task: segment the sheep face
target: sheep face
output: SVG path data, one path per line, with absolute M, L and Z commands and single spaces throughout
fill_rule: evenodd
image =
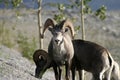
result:
M 68 30 L 66 27 L 65 31 L 60 29 L 59 30 L 57 26 L 53 27 L 55 28 L 49 28 L 49 30 L 52 34 L 53 36 L 52 40 L 53 39 L 54 44 L 59 45 L 63 42 L 63 37 L 64 35 Z

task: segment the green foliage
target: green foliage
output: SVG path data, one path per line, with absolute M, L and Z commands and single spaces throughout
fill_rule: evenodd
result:
M 104 20 L 106 17 L 105 12 L 106 14 L 106 10 L 107 10 L 105 6 L 101 6 L 100 8 L 95 11 L 95 15 L 97 16 L 102 20 Z M 84 14 L 91 14 L 93 12 L 91 8 L 88 3 L 92 1 L 93 0 L 84 0 Z M 75 0 L 75 2 L 73 2 L 73 0 L 71 5 L 75 7 L 70 7 L 72 8 L 76 7 L 79 11 L 80 10 L 81 4 L 80 0 Z M 71 1 L 72 0 L 70 0 L 70 1 Z
M 8 6 L 9 4 L 9 0 L 0 0 L 0 3 L 4 3 L 5 6 Z
M 59 9 L 62 13 L 65 9 L 65 8 L 64 4 L 58 4 L 58 11 Z
M 62 4 L 57 4 L 57 6 L 59 13 L 54 15 L 54 19 L 58 22 L 66 18 L 66 16 L 64 12 L 66 8 L 69 9 L 74 9 L 75 8 L 79 10 L 81 9 L 81 1 L 79 0 L 74 0 L 76 1 L 68 0 L 73 4 L 64 4 L 66 5 Z M 106 8 L 107 7 L 103 6 L 101 7 L 97 10 L 95 11 L 95 15 L 102 20 L 104 20 L 106 17 Z M 83 8 L 84 14 L 90 14 L 94 12 L 92 10 L 91 7 L 87 4 L 93 0 L 84 0 L 84 10 Z M 54 4 L 54 6 L 55 6 L 55 5 Z M 81 12 L 80 11 L 80 13 L 81 13 Z
M 31 60 L 32 58 L 33 53 L 35 50 L 37 46 L 36 43 L 37 43 L 34 36 L 33 38 L 32 36 L 32 40 L 30 41 L 29 42 L 29 38 L 25 37 L 22 33 L 19 33 L 17 42 L 19 46 L 19 47 L 21 50 L 23 57 L 25 57 Z
M 93 13 L 92 12 L 91 8 L 89 7 L 91 6 L 86 5 L 84 9 L 84 13 L 89 14 Z
M 84 0 L 84 5 L 86 5 L 93 0 Z
M 80 30 L 80 26 L 76 26 L 75 29 L 76 33 L 77 32 Z
M 14 8 L 15 7 L 19 7 L 19 5 L 24 1 L 22 0 L 0 0 L 0 3 L 4 3 L 4 4 L 6 7 L 10 5 L 14 6 L 12 7 Z
M 64 19 L 65 19 L 64 15 L 62 14 L 55 14 L 54 16 L 54 20 L 58 22 L 59 22 Z
M 23 0 L 11 0 L 11 2 L 13 6 L 14 7 L 18 7 L 19 6 L 22 1 L 23 3 Z
M 62 20 L 66 18 L 64 14 L 64 10 L 66 9 L 64 5 L 62 4 L 57 4 L 57 7 L 60 12 L 60 13 L 54 15 L 54 20 L 57 20 L 55 21 L 60 22 Z
M 104 20 L 106 17 L 106 7 L 104 5 L 98 9 L 95 14 L 97 16 L 102 20 Z

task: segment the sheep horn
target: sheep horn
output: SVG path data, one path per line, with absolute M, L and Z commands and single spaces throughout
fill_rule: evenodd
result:
M 62 28 L 68 27 L 69 28 L 71 33 L 72 39 L 74 39 L 74 33 L 75 35 L 74 31 L 74 27 L 72 23 L 69 19 L 67 19 L 63 21 L 62 24 L 63 24 Z
M 54 21 L 52 19 L 48 18 L 45 23 L 44 25 L 43 32 L 41 36 L 42 36 L 42 39 L 44 37 L 44 33 L 49 26 L 53 27 L 54 25 Z

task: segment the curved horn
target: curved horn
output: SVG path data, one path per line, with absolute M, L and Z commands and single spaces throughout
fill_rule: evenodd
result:
M 74 33 L 75 35 L 74 31 L 74 27 L 72 23 L 69 19 L 65 19 L 67 20 L 63 21 L 63 27 L 62 28 L 68 27 L 70 30 L 72 36 L 72 40 L 74 37 Z
M 42 37 L 44 37 L 44 33 L 46 29 L 50 26 L 54 27 L 52 26 L 54 26 L 54 21 L 52 19 L 48 18 L 45 23 L 44 26 L 43 30 Z

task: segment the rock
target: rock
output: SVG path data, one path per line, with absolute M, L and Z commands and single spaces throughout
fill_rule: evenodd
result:
M 18 52 L 12 49 L 10 49 L 4 46 L 0 46 L 0 80 L 40 80 L 34 77 L 35 65 L 35 64 L 26 59 L 27 58 L 22 57 L 22 55 Z M 54 80 L 54 75 L 52 71 L 47 71 L 41 80 L 52 80 L 50 79 Z

